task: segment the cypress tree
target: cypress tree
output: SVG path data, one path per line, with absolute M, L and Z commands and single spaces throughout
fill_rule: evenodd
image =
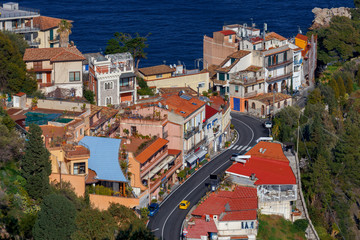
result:
M 42 132 L 41 128 L 37 125 L 33 124 L 30 124 L 25 145 L 25 154 L 21 164 L 21 174 L 26 180 L 25 188 L 30 196 L 34 199 L 41 199 L 49 193 L 50 184 L 49 183 L 49 176 L 51 173 L 51 164 L 49 159 L 50 153 L 45 147 L 41 136 Z
M 39 213 L 33 229 L 33 233 L 34 239 L 60 239 L 71 239 L 71 235 L 72 235 L 76 228 L 75 226 L 76 210 L 72 202 L 62 195 L 52 194 L 45 197 L 41 205 L 41 209 Z
M 339 77 L 336 79 L 339 90 L 339 95 L 343 97 L 344 96 L 345 96 L 346 91 L 343 79 L 340 77 Z
M 348 94 L 351 94 L 353 91 L 353 83 L 352 78 L 349 77 L 347 80 L 346 85 L 346 90 Z
M 338 99 L 340 95 L 339 90 L 339 88 L 337 82 L 336 83 L 335 79 L 332 78 L 329 83 L 330 87 L 333 89 L 336 99 Z

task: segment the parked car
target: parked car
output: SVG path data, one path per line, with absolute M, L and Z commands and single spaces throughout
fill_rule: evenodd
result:
M 151 203 L 149 207 L 148 208 L 149 212 L 149 216 L 153 216 L 158 212 L 159 208 L 159 204 L 157 203 Z
M 233 153 L 230 160 L 232 161 L 236 161 L 234 160 L 241 154 L 239 153 Z
M 265 121 L 264 126 L 266 128 L 272 128 L 272 122 L 270 121 Z
M 181 201 L 180 205 L 179 203 L 179 208 L 182 209 L 186 209 L 190 206 L 190 202 L 186 200 L 182 200 L 184 201 Z

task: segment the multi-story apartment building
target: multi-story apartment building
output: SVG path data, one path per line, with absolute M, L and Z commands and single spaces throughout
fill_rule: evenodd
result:
M 95 93 L 97 105 L 99 106 L 116 105 L 135 103 L 137 98 L 136 83 L 136 78 L 134 72 L 134 63 L 133 58 L 130 53 L 119 53 L 96 57 L 91 57 L 89 63 L 89 89 Z
M 33 19 L 40 16 L 40 11 L 36 9 L 32 9 L 28 8 L 20 7 L 18 3 L 13 2 L 9 2 L 3 4 L 0 8 L 0 31 L 7 31 L 20 34 L 24 36 L 24 38 L 28 43 L 30 47 L 38 47 L 41 43 L 37 40 L 35 40 L 35 35 L 40 29 L 39 25 L 34 23 Z
M 27 71 L 35 73 L 39 88 L 43 91 L 46 95 L 59 98 L 74 97 L 82 97 L 83 93 L 82 70 L 82 61 L 86 59 L 76 47 L 70 47 L 66 48 L 30 48 L 26 49 L 23 59 L 26 63 Z M 57 88 L 61 90 L 59 93 L 56 92 Z

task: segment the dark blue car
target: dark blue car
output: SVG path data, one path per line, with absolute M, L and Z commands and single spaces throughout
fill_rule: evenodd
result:
M 151 203 L 151 204 L 148 208 L 149 212 L 149 216 L 153 216 L 158 212 L 159 208 L 159 204 L 157 203 Z

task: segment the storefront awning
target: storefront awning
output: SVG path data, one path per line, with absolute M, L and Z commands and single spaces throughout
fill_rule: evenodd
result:
M 192 164 L 197 161 L 198 157 L 198 156 L 194 154 L 192 155 L 186 159 L 186 163 L 187 161 L 190 165 L 194 165 Z
M 198 157 L 200 160 L 204 159 L 206 154 L 207 154 L 207 151 L 206 151 L 202 149 L 199 150 L 199 151 L 195 153 Z

